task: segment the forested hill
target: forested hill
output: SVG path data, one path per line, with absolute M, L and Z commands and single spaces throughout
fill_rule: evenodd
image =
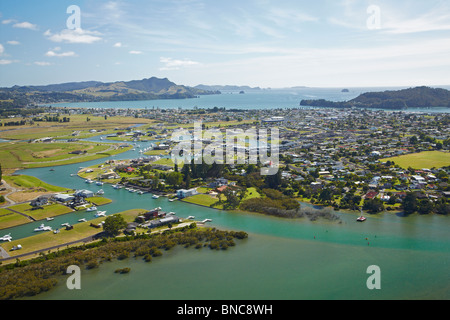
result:
M 302 100 L 300 103 L 301 106 L 325 107 L 334 108 L 348 108 L 352 107 L 361 108 L 371 108 L 394 109 L 422 108 L 437 107 L 450 108 L 450 91 L 442 88 L 432 88 L 423 86 L 395 91 L 373 92 L 364 93 L 356 98 L 346 102 L 334 102 L 321 99 L 322 100 Z
M 200 95 L 218 94 L 219 92 L 190 87 L 173 83 L 166 78 L 162 79 L 153 77 L 147 79 L 106 83 L 94 81 L 82 82 L 76 82 L 38 86 L 14 86 L 10 88 L 0 88 L 0 110 L 14 109 L 24 107 L 28 105 L 64 102 L 83 102 L 116 101 L 148 100 L 161 99 L 179 99 L 194 98 Z

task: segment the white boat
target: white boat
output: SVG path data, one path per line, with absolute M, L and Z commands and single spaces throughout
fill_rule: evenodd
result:
M 168 215 L 175 215 L 175 212 L 170 212 L 168 213 L 166 214 Z
M 80 219 L 79 218 L 78 222 L 86 222 L 88 221 L 84 218 Z
M 201 222 L 203 223 L 210 222 L 213 220 L 209 219 L 206 219 Z
M 35 232 L 46 231 L 50 231 L 53 229 L 49 226 L 45 226 L 44 224 L 41 224 L 39 227 L 34 229 Z
M 104 194 L 104 190 L 102 189 L 101 189 L 96 193 L 99 195 L 103 195 Z
M 6 235 L 4 235 L 4 236 L 0 238 L 0 241 L 6 241 L 11 242 L 12 238 L 10 234 Z
M 174 199 L 169 199 L 169 202 L 174 202 L 176 200 Z
M 46 220 L 48 221 L 52 221 L 55 219 L 51 217 L 47 217 Z
M 60 225 L 64 227 L 66 226 L 69 226 L 69 223 L 64 223 Z
M 358 218 L 357 219 L 358 222 L 362 222 L 366 221 L 366 218 L 363 216 L 361 216 Z
M 157 199 L 160 197 L 157 195 L 153 195 L 152 197 L 153 199 Z
M 367 220 L 366 219 L 363 215 L 362 208 L 361 209 L 361 213 L 360 217 L 357 218 L 358 223 L 359 222 L 363 222 Z
M 61 230 L 57 229 L 52 232 L 55 234 L 57 234 L 61 232 L 59 231 Z
M 94 181 L 90 179 L 86 179 L 85 182 L 89 184 L 92 184 Z
M 98 182 L 97 180 L 96 185 L 101 186 L 103 186 L 103 182 L 99 181 Z
M 135 190 L 130 188 L 128 191 L 132 193 L 135 193 L 137 191 Z
M 95 206 L 93 206 L 87 209 L 88 212 L 95 211 L 97 210 L 97 207 Z
M 194 216 L 190 216 L 186 218 L 192 220 L 196 218 Z
M 106 211 L 98 211 L 95 215 L 95 217 L 105 217 L 106 215 Z
M 142 191 L 138 191 L 138 194 L 143 195 L 145 193 Z

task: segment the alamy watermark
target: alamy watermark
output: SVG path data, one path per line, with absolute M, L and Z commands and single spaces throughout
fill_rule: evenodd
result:
M 269 137 L 267 129 L 249 129 L 245 131 L 241 129 L 228 129 L 224 132 L 218 129 L 203 130 L 201 122 L 196 122 L 192 133 L 185 129 L 178 129 L 173 132 L 171 140 L 178 144 L 173 148 L 171 157 L 173 161 L 178 166 L 191 163 L 198 164 L 205 163 L 209 165 L 216 164 L 248 164 L 261 165 L 261 175 L 274 175 L 278 172 L 279 166 L 279 132 L 278 128 L 271 128 Z
M 369 14 L 369 16 L 366 22 L 367 28 L 370 30 L 377 30 L 381 29 L 381 9 L 379 6 L 375 5 L 370 5 L 367 9 L 367 14 Z
M 372 265 L 368 267 L 366 272 L 367 274 L 371 274 L 367 280 L 366 285 L 369 290 L 373 290 L 375 289 L 380 290 L 381 288 L 381 270 L 379 266 L 375 265 Z
M 75 5 L 71 5 L 66 9 L 67 14 L 72 14 L 68 18 L 66 22 L 67 29 L 72 30 L 76 30 L 81 29 L 81 10 L 79 6 Z

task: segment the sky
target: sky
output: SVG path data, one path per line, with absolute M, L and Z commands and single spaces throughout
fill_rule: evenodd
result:
M 40 85 L 93 80 L 107 82 L 137 80 L 153 77 L 166 78 L 178 84 L 193 86 L 200 84 L 215 85 L 244 85 L 275 88 L 300 86 L 317 87 L 346 87 L 429 86 L 450 85 L 450 0 L 319 0 L 313 1 L 293 0 L 88 0 L 0 0 L 0 88 L 16 85 Z

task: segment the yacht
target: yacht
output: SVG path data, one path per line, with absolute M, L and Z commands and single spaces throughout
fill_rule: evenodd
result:
M 78 222 L 86 222 L 88 221 L 84 218 L 80 219 L 79 218 Z
M 95 215 L 95 217 L 105 217 L 106 215 L 106 211 L 98 211 Z
M 94 181 L 90 179 L 86 179 L 85 182 L 89 184 L 92 184 Z
M 98 182 L 97 180 L 96 185 L 101 186 L 103 186 L 103 182 L 99 181 Z
M 69 226 L 69 223 L 64 223 L 60 225 L 63 227 L 68 226 Z
M 12 238 L 10 234 L 6 235 L 2 236 L 4 237 L 0 237 L 0 241 L 6 241 L 11 242 Z
M 47 217 L 46 220 L 48 221 L 52 221 L 55 219 L 51 217 Z
M 46 231 L 50 231 L 53 229 L 49 226 L 45 226 L 44 224 L 41 224 L 39 227 L 34 229 L 35 232 Z
M 145 193 L 142 191 L 138 191 L 138 194 L 143 195 Z
M 93 206 L 87 209 L 88 212 L 94 211 L 97 211 L 97 207 L 95 206 Z
M 104 194 L 104 190 L 102 189 L 101 189 L 96 193 L 99 195 L 103 195 Z
M 153 195 L 152 197 L 153 199 L 157 199 L 160 197 L 157 195 Z

